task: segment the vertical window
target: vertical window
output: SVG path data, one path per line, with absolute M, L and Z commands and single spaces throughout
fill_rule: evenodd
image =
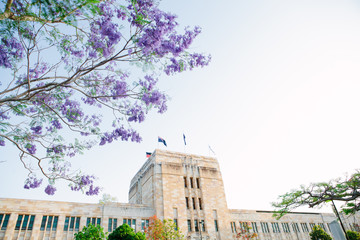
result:
M 195 198 L 192 198 L 193 209 L 196 209 L 195 200 Z
M 101 225 L 101 218 L 97 218 L 97 225 Z
M 64 231 L 68 231 L 69 221 L 70 217 L 67 216 L 65 219 L 64 227 Z M 88 226 L 90 222 L 88 217 L 87 219 L 87 226 Z
M 134 230 L 136 233 L 136 219 L 132 219 L 132 225 L 131 226 Z
M 15 230 L 19 230 L 22 222 L 23 215 L 18 215 L 18 218 L 16 223 Z
M 188 228 L 188 232 L 191 232 L 192 230 L 191 220 L 189 218 L 187 221 Z
M 293 223 L 292 226 L 294 232 L 300 232 L 300 230 L 297 223 Z
M 126 220 L 128 221 L 127 223 L 131 228 L 131 219 Z
M 190 182 L 191 188 L 194 188 L 193 181 L 193 177 L 190 177 Z
M 282 223 L 283 231 L 287 233 L 291 232 L 290 231 L 289 224 L 287 223 Z
M 125 219 L 123 219 L 123 224 L 126 224 L 127 222 L 127 220 Z
M 48 219 L 46 229 L 48 231 L 50 231 L 53 218 L 53 216 L 48 216 Z
M 108 223 L 108 232 L 112 232 L 112 218 L 109 218 Z
M 309 223 L 310 225 L 310 227 L 312 230 L 315 225 L 314 223 L 313 223 Z
M 205 232 L 205 224 L 204 220 L 200 220 L 200 227 L 202 232 Z
M 195 232 L 198 232 L 199 231 L 198 220 L 194 220 L 194 224 Z
M 188 178 L 184 177 L 184 187 L 187 188 L 187 179 Z
M 326 233 L 326 229 L 324 224 L 323 223 L 319 223 L 319 225 Z
M 214 220 L 215 231 L 218 232 L 218 221 L 216 220 Z
M 28 230 L 32 230 L 33 228 L 34 221 L 35 219 L 35 215 L 31 215 L 28 227 Z
M 69 231 L 73 231 L 74 230 L 75 218 L 76 217 L 71 217 L 70 222 L 70 224 Z
M 4 214 L 0 214 L 0 227 L 2 223 L 2 221 Z
M 187 209 L 189 209 L 189 199 L 190 198 L 186 197 L 185 196 L 186 204 Z
M 45 230 L 46 223 L 47 219 L 47 216 L 43 216 L 40 229 L 41 231 Z
M 309 232 L 309 231 L 308 227 L 306 223 L 301 223 L 301 227 L 304 233 L 305 232 Z
M 55 216 L 53 221 L 52 230 L 55 231 L 56 231 L 58 222 L 58 216 Z
M 174 218 L 175 230 L 178 230 L 178 221 L 179 220 L 175 219 Z
M 269 229 L 268 224 L 265 222 L 261 222 L 260 225 L 261 223 L 261 228 L 263 233 L 269 233 L 270 232 Z
M 236 231 L 236 227 L 235 222 L 231 222 L 230 225 L 231 223 L 231 227 L 232 233 L 235 233 Z
M 199 200 L 199 209 L 202 210 L 202 203 L 201 198 L 197 199 Z
M 113 222 L 113 229 L 114 231 L 117 227 L 117 218 L 115 218 Z
M 258 233 L 257 223 L 255 222 L 253 222 L 251 223 L 252 227 L 254 233 Z
M 92 218 L 91 221 L 92 225 L 95 225 L 96 223 L 96 218 Z
M 29 219 L 29 215 L 25 215 L 24 218 L 22 225 L 21 231 L 22 230 L 26 230 L 27 228 L 28 221 Z
M 76 217 L 75 227 L 75 231 L 79 231 L 80 225 L 80 217 Z
M 196 178 L 197 188 L 200 188 L 200 182 L 199 178 Z
M 278 223 L 276 223 L 272 222 L 271 225 L 272 225 L 272 229 L 274 233 L 280 233 L 280 229 Z
M 10 214 L 6 214 L 3 222 L 1 228 L 1 230 L 6 230 L 7 228 L 8 223 L 10 216 Z

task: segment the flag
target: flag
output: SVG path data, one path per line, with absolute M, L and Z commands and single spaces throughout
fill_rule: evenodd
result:
M 166 141 L 162 138 L 160 137 L 158 137 L 158 142 L 161 142 L 167 147 Z
M 186 138 L 184 134 L 183 135 L 184 144 L 186 145 Z
M 209 144 L 209 149 L 215 156 L 216 154 L 215 153 L 210 146 Z
M 153 154 L 151 152 L 146 152 L 146 157 L 148 158 Z

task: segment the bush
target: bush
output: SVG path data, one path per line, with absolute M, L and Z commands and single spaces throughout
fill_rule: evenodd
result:
M 309 233 L 311 240 L 332 240 L 331 236 L 323 230 L 320 226 L 316 225 L 316 227 L 315 225 L 310 233 Z
M 117 228 L 111 233 L 109 234 L 108 239 L 109 240 L 144 240 L 146 239 L 144 234 L 140 232 L 135 233 L 133 229 L 127 224 L 123 224 Z
M 348 237 L 349 240 L 360 240 L 360 233 L 355 231 L 348 230 L 347 232 L 346 230 L 346 233 Z
M 80 232 L 76 233 L 75 232 L 74 239 L 77 240 L 101 240 L 106 239 L 106 235 L 104 232 L 103 228 L 99 225 L 93 225 L 91 224 L 86 227 L 85 225 L 84 227 Z

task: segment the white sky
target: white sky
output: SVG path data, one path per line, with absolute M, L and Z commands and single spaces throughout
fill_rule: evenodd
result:
M 104 192 L 117 197 L 120 202 L 126 202 L 131 178 L 146 160 L 145 152 L 154 150 L 158 145 L 157 136 L 163 137 L 168 143 L 168 151 L 184 151 L 182 135 L 184 131 L 187 138 L 186 152 L 209 156 L 208 144 L 216 153 L 221 168 L 229 208 L 272 210 L 270 203 L 280 195 L 302 184 L 327 180 L 341 176 L 358 168 L 360 136 L 360 5 L 358 1 L 300 0 L 296 1 L 226 0 L 220 1 L 198 0 L 187 0 L 177 1 L 163 0 L 161 6 L 179 15 L 179 22 L 184 25 L 200 25 L 204 31 L 193 45 L 192 50 L 211 54 L 213 60 L 209 67 L 180 74 L 173 77 L 162 76 L 162 85 L 171 97 L 168 112 L 162 115 L 152 114 L 139 129 L 144 140 L 141 144 L 119 142 L 103 147 L 98 147 L 74 159 L 74 166 L 97 176 Z M 0 197 L 43 199 L 66 201 L 97 202 L 100 197 L 87 197 L 59 185 L 56 196 L 48 196 L 40 189 L 31 191 L 23 189 L 25 173 L 15 153 L 9 148 L 0 148 L 0 160 L 7 161 L 0 164 Z

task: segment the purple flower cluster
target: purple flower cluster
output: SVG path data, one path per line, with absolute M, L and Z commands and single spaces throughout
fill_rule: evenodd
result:
M 120 138 L 122 141 L 126 141 L 130 139 L 131 139 L 132 142 L 139 142 L 142 140 L 140 136 L 137 132 L 132 129 L 128 129 L 128 130 L 123 127 L 119 127 L 121 128 L 118 128 L 109 133 L 104 133 L 104 134 L 100 141 L 99 145 L 103 145 L 106 143 L 110 143 L 114 140 L 116 140 Z
M 24 55 L 24 49 L 20 42 L 15 38 L 14 37 L 8 38 L 3 37 L 2 39 L 1 37 L 0 52 L 0 66 L 4 66 L 6 68 L 10 68 L 14 67 L 13 61 L 17 59 L 21 59 Z
M 66 99 L 64 104 L 63 105 L 62 104 L 60 109 L 62 114 L 64 115 L 69 122 L 78 122 L 82 118 L 84 114 L 81 110 L 79 102 L 72 100 Z
M 28 143 L 27 143 L 25 147 L 28 152 L 33 155 L 36 153 L 36 145 L 35 145 Z
M 37 64 L 36 67 L 29 70 L 30 74 L 30 78 L 33 79 L 40 78 L 38 77 L 45 73 L 48 69 L 49 68 L 47 64 L 42 62 L 42 63 Z
M 146 80 L 141 80 L 139 81 L 139 85 L 145 88 L 148 92 L 152 91 L 158 80 L 159 79 L 155 79 L 151 76 L 148 75 L 144 76 L 144 78 Z
M 25 182 L 24 188 L 26 189 L 37 188 L 41 185 L 42 181 L 42 179 L 38 179 L 35 177 L 33 176 L 31 176 L 27 178 Z
M 49 195 L 54 195 L 56 190 L 56 188 L 54 186 L 50 185 L 48 185 L 45 189 L 45 193 Z
M 99 193 L 100 189 L 99 187 L 94 187 L 94 181 L 95 177 L 94 176 L 86 175 L 82 175 L 84 176 L 79 176 L 77 183 L 76 182 L 75 186 L 71 186 L 71 190 L 76 191 L 87 189 L 86 194 L 87 195 L 91 196 L 92 195 L 96 195 Z
M 126 112 L 130 117 L 128 119 L 129 122 L 133 122 L 132 121 L 141 123 L 142 122 L 145 120 L 145 114 L 143 110 L 140 105 L 136 105 L 134 106 Z
M 29 128 L 33 131 L 34 134 L 38 135 L 42 134 L 42 127 L 40 126 L 35 126 L 37 127 L 33 127 Z
M 142 97 L 142 99 L 145 103 L 147 105 L 153 105 L 154 107 L 159 109 L 158 112 L 160 113 L 164 113 L 167 109 L 167 104 L 166 106 L 167 98 L 163 93 L 162 93 L 157 90 L 155 90 L 151 92 L 145 92 Z
M 5 146 L 5 141 L 4 140 L 0 140 L 0 146 Z

